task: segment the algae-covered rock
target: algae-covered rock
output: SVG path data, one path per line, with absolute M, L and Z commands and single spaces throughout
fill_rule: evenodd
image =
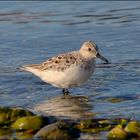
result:
M 0 116 L 0 125 L 6 124 L 8 120 L 6 120 L 6 114 L 5 113 L 1 113 Z
M 108 132 L 107 136 L 109 140 L 127 140 L 128 137 L 127 132 L 125 132 L 121 125 L 119 125 L 115 127 Z
M 31 140 L 32 136 L 33 138 L 33 133 L 31 133 L 27 131 L 23 132 L 17 132 L 15 133 L 16 137 L 17 140 L 29 140 L 30 139 Z
M 80 121 L 75 127 L 81 131 L 82 132 L 95 132 L 99 131 L 98 128 L 98 122 L 96 121 L 91 120 L 93 119 L 86 119 L 84 120 L 80 120 Z
M 31 130 L 35 131 L 38 130 L 45 125 L 48 124 L 48 119 L 46 117 L 36 116 L 30 116 L 26 117 L 22 117 L 17 120 L 12 126 L 13 129 L 20 130 Z
M 10 128 L 0 128 L 0 140 L 1 140 L 1 137 L 5 137 L 6 136 L 11 135 L 12 131 Z
M 136 137 L 140 137 L 140 122 L 136 121 L 130 121 L 125 128 L 125 131 L 129 133 L 129 136 L 130 134 L 133 138 L 133 136 Z
M 106 119 L 107 120 L 100 120 L 98 121 L 99 127 L 111 126 L 109 125 L 111 125 L 111 121 Z
M 25 109 L 19 108 L 12 108 L 11 118 L 11 122 L 13 122 L 17 120 L 18 118 L 26 116 L 33 116 L 34 114 L 30 111 Z
M 126 125 L 128 121 L 129 120 L 123 119 L 120 120 L 120 125 L 124 127 L 125 125 L 126 127 Z
M 86 119 L 88 120 L 81 120 L 79 124 L 79 128 L 83 129 L 87 129 L 93 127 L 93 125 L 95 126 L 95 124 L 94 125 L 93 123 L 92 120 L 88 119 L 90 120 Z M 96 122 L 96 124 L 97 124 L 97 123 Z
M 76 125 L 76 129 L 77 128 L 82 132 L 97 133 L 95 132 L 105 131 L 109 130 L 111 127 L 111 121 L 106 119 L 83 119 L 85 120 L 80 120 L 78 124 Z
M 59 121 L 57 122 L 44 127 L 40 130 L 34 135 L 34 139 L 38 139 L 36 140 L 41 139 L 54 140 L 58 139 L 59 140 L 63 139 L 61 140 L 68 140 L 77 138 L 81 135 L 79 135 L 79 131 L 77 129 L 73 128 L 74 127 L 70 124 L 65 122 Z
M 5 125 L 10 124 L 15 121 L 19 118 L 25 116 L 29 116 L 33 115 L 33 113 L 27 110 L 20 108 L 16 108 L 4 107 L 0 107 L 0 125 Z

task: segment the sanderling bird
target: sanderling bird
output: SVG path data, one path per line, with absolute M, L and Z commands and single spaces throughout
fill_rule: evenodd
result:
M 68 89 L 72 87 L 79 86 L 87 81 L 94 71 L 95 69 L 95 60 L 96 58 L 100 58 L 101 59 L 107 63 L 109 63 L 109 62 L 106 58 L 101 55 L 96 44 L 92 41 L 87 41 L 83 43 L 80 49 L 80 50 L 69 52 L 57 55 L 39 64 L 31 64 L 20 67 L 20 69 L 30 72 L 34 74 L 43 80 L 44 82 L 49 83 L 53 86 L 64 89 L 61 91 L 65 94 L 67 94 L 69 93 Z

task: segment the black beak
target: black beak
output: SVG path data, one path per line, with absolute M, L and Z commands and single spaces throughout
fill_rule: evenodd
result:
M 108 65 L 109 61 L 98 52 L 96 56 L 98 57 L 96 58 L 99 58 L 106 62 Z

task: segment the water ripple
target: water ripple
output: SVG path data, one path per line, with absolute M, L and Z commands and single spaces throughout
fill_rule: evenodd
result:
M 96 117 L 131 116 L 135 116 L 139 119 L 139 104 L 140 91 L 139 87 L 140 75 L 140 54 L 139 56 L 140 49 L 139 45 L 140 27 L 140 8 L 137 2 L 115 2 L 73 2 L 50 2 L 46 4 L 45 2 L 26 2 L 13 2 L 9 3 L 1 2 L 0 7 L 0 105 L 29 106 L 33 108 L 36 105 L 40 105 L 38 109 L 43 112 L 50 107 L 52 107 L 52 113 L 64 113 L 63 107 L 67 104 L 57 96 L 61 93 L 61 90 L 43 82 L 41 80 L 29 73 L 17 71 L 15 68 L 21 65 L 33 63 L 39 63 L 54 55 L 68 51 L 79 49 L 80 45 L 86 40 L 92 39 L 99 44 L 99 48 L 103 55 L 107 56 L 111 63 L 106 65 L 97 60 L 97 64 L 95 72 L 88 82 L 83 86 L 71 89 L 71 96 L 87 96 L 91 100 L 90 104 L 91 106 L 85 111 L 93 113 Z M 70 116 L 71 114 L 76 116 L 85 115 L 81 108 L 83 107 L 81 101 L 77 106 L 75 98 L 69 101 L 65 100 L 71 105 L 70 101 L 74 102 L 76 108 L 81 110 L 81 114 L 77 111 L 73 112 L 69 109 L 68 115 Z M 48 106 L 54 104 L 54 109 L 52 106 Z M 46 108 L 42 107 L 46 104 Z M 66 114 L 59 114 L 63 116 Z

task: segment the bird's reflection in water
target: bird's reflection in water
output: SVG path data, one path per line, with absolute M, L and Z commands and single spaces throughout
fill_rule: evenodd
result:
M 43 103 L 39 104 L 34 107 L 34 111 L 36 111 L 38 113 L 45 115 L 49 115 L 61 118 L 79 119 L 87 117 L 93 117 L 95 114 L 91 112 L 91 111 L 93 107 L 90 102 L 88 97 L 86 96 L 79 96 L 63 95 L 64 96 L 60 95 L 62 96 L 58 96 L 49 100 L 44 101 Z

